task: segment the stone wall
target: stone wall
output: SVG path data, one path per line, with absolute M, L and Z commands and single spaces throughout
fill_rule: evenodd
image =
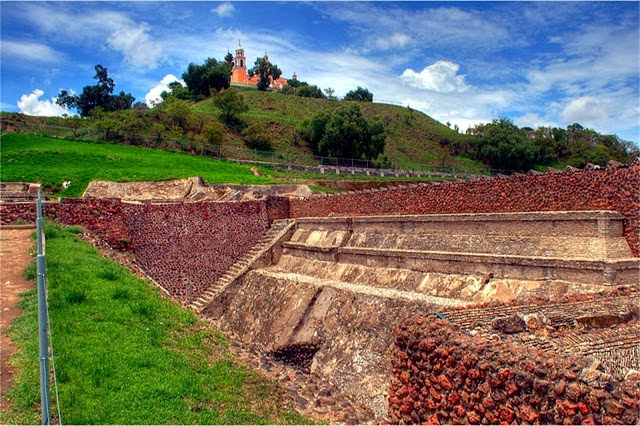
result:
M 129 242 L 128 231 L 123 221 L 123 203 L 117 200 L 85 199 L 62 199 L 58 202 L 42 202 L 43 217 L 68 225 L 78 225 L 82 226 L 108 243 L 113 249 L 121 251 L 129 250 Z M 18 221 L 36 223 L 36 202 L 32 202 L 6 203 L 0 204 L 0 224 L 7 225 Z
M 604 169 L 595 168 L 582 170 L 567 168 L 564 172 L 520 175 L 454 182 L 413 185 L 403 188 L 389 188 L 338 195 L 317 196 L 309 199 L 289 201 L 291 218 L 310 217 L 369 215 L 477 213 L 584 210 L 614 210 L 625 216 L 625 236 L 635 256 L 640 256 L 640 160 L 636 159 L 630 166 L 612 164 Z
M 280 199 L 222 203 L 211 202 L 152 204 L 131 204 L 109 199 L 63 199 L 58 202 L 43 202 L 43 213 L 45 217 L 67 225 L 80 225 L 106 242 L 115 250 L 133 252 L 141 267 L 175 297 L 187 303 L 195 298 L 253 246 L 267 230 L 271 221 L 286 215 L 288 204 Z M 35 222 L 36 212 L 35 202 L 27 203 L 0 203 L 0 224 L 8 224 L 18 221 Z
M 208 286 L 212 284 L 243 255 L 251 249 L 269 227 L 266 205 L 262 200 L 242 202 L 216 203 L 180 203 L 137 205 L 129 204 L 125 209 L 125 221 L 131 240 L 131 248 L 135 255 L 140 266 L 152 277 L 159 282 L 175 297 L 187 303 L 198 297 Z
M 629 374 L 625 380 L 619 381 L 599 370 L 597 363 L 578 356 L 560 355 L 500 341 L 471 337 L 460 332 L 447 322 L 434 319 L 419 318 L 407 320 L 395 331 L 395 347 L 392 358 L 393 373 L 389 394 L 389 419 L 391 423 L 400 424 L 636 424 L 640 421 L 640 375 L 636 372 Z

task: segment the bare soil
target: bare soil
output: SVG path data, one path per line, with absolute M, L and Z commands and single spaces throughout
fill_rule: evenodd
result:
M 23 271 L 33 258 L 29 254 L 29 250 L 35 242 L 29 238 L 35 229 L 10 229 L 3 227 L 0 231 L 0 366 L 0 410 L 7 412 L 10 408 L 10 402 L 6 397 L 6 392 L 12 387 L 13 381 L 14 369 L 9 363 L 9 359 L 16 349 L 13 343 L 7 334 L 7 331 L 14 319 L 18 317 L 21 312 L 17 305 L 21 294 L 34 286 L 34 282 L 26 280 L 23 276 Z

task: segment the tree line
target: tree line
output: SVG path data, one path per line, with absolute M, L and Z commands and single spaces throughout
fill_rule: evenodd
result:
M 220 144 L 224 141 L 225 127 L 240 134 L 248 148 L 270 151 L 273 147 L 265 127 L 258 124 L 248 126 L 241 117 L 249 108 L 240 92 L 229 88 L 233 59 L 229 53 L 222 62 L 210 57 L 201 65 L 191 63 L 181 76 L 187 87 L 176 81 L 169 84 L 169 90 L 161 94 L 162 102 L 156 106 L 158 123 L 164 123 L 168 130 L 180 128 L 200 141 L 211 145 Z M 316 155 L 373 160 L 384 152 L 385 130 L 380 120 L 367 120 L 356 104 L 329 114 L 322 114 L 303 124 L 298 132 Z M 57 103 L 70 109 L 76 109 L 81 117 L 103 117 L 103 113 L 131 109 L 134 99 L 130 94 L 112 95 L 115 85 L 103 65 L 95 65 L 97 85 L 84 87 L 81 95 L 71 95 L 65 91 L 60 92 Z M 214 105 L 220 110 L 219 121 L 195 126 L 189 124 L 189 106 L 183 101 L 197 101 L 212 97 Z M 249 76 L 259 75 L 258 90 L 268 90 L 272 81 L 281 77 L 281 70 L 265 58 L 257 58 L 254 67 L 249 70 Z M 333 99 L 333 89 L 326 89 L 327 96 L 316 86 L 311 86 L 306 82 L 290 79 L 282 92 L 304 97 L 327 98 Z M 345 100 L 372 102 L 373 94 L 364 88 L 359 87 L 345 95 Z M 139 102 L 134 108 L 142 110 L 147 107 Z M 122 127 L 109 120 L 105 120 L 117 128 Z
M 491 168 L 511 170 L 527 171 L 535 165 L 552 166 L 559 164 L 568 164 L 575 167 L 581 168 L 590 163 L 604 166 L 610 160 L 627 163 L 640 154 L 640 150 L 632 142 L 623 140 L 615 135 L 606 135 L 574 123 L 565 128 L 553 127 L 539 127 L 535 129 L 528 127 L 519 128 L 513 121 L 504 116 L 485 124 L 479 124 L 467 130 L 466 134 L 455 138 L 441 138 L 440 145 L 448 148 L 451 155 L 457 156 L 462 155 L 482 162 Z
M 115 84 L 101 64 L 95 66 L 97 84 L 84 87 L 80 95 L 73 95 L 63 90 L 58 96 L 57 103 L 69 109 L 75 109 L 81 117 L 92 117 L 115 128 L 127 128 L 131 132 L 144 128 L 159 135 L 164 132 L 210 145 L 223 144 L 229 131 L 240 135 L 248 147 L 267 151 L 274 149 L 266 125 L 254 124 L 248 126 L 241 117 L 249 108 L 241 92 L 229 87 L 233 60 L 229 53 L 222 62 L 210 57 L 201 66 L 191 63 L 182 75 L 185 86 L 176 81 L 160 96 L 163 100 L 145 115 L 154 123 L 148 126 L 139 123 L 141 111 L 149 110 L 144 103 L 133 104 L 134 96 L 123 91 L 114 96 Z M 501 117 L 489 123 L 476 125 L 463 135 L 453 130 L 439 140 L 441 148 L 450 156 L 463 156 L 480 161 L 494 169 L 517 170 L 526 171 L 536 165 L 568 164 L 581 168 L 588 163 L 603 165 L 610 160 L 628 162 L 640 152 L 632 142 L 622 140 L 614 135 L 604 135 L 575 123 L 565 129 L 556 127 L 518 128 L 510 119 Z M 386 134 L 385 126 L 378 119 L 367 120 L 358 105 L 354 103 L 339 108 L 330 113 L 321 113 L 304 121 L 298 128 L 298 137 L 305 141 L 315 155 L 373 160 L 384 154 Z M 291 78 L 281 90 L 282 94 L 315 98 L 336 99 L 331 88 L 322 90 L 317 86 Z M 264 58 L 257 58 L 250 74 L 259 76 L 258 90 L 268 90 L 272 80 L 280 77 L 282 71 Z M 213 121 L 195 116 L 187 102 L 212 98 L 213 104 L 219 109 L 218 120 Z M 344 101 L 372 102 L 373 94 L 366 88 L 359 87 L 345 94 Z M 122 116 L 120 120 L 108 117 L 107 113 L 134 109 L 138 113 Z

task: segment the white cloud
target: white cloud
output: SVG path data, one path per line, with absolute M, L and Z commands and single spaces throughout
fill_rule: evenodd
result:
M 124 56 L 126 61 L 132 65 L 150 68 L 155 68 L 162 52 L 160 45 L 151 39 L 148 33 L 149 25 L 143 22 L 137 25 L 122 27 L 111 34 L 106 43 L 115 50 L 121 52 Z
M 235 10 L 235 9 L 234 5 L 228 2 L 226 2 L 221 4 L 213 9 L 212 8 L 212 12 L 216 14 L 220 17 L 228 17 L 232 15 Z
M 64 108 L 56 104 L 56 98 L 51 98 L 51 100 L 38 100 L 45 92 L 39 89 L 35 89 L 30 95 L 22 95 L 20 100 L 17 103 L 21 113 L 34 116 L 60 116 L 64 114 L 68 114 L 68 111 Z
M 590 96 L 583 96 L 568 103 L 561 114 L 561 118 L 565 121 L 571 123 L 577 122 L 587 126 L 600 125 L 600 126 L 606 122 L 608 118 L 607 107 L 606 102 Z
M 147 106 L 151 108 L 158 104 L 158 103 L 162 101 L 161 94 L 164 91 L 169 91 L 169 84 L 176 81 L 180 83 L 184 86 L 187 84 L 181 79 L 172 74 L 167 74 L 158 84 L 149 90 L 149 91 L 145 96 L 145 102 Z
M 2 40 L 0 43 L 0 48 L 4 60 L 8 59 L 35 62 L 58 62 L 60 58 L 60 54 L 50 47 L 40 43 L 13 41 Z
M 56 42 L 68 45 L 81 45 L 88 48 L 102 49 L 106 46 L 123 55 L 126 62 L 137 67 L 152 69 L 156 67 L 162 53 L 162 46 L 149 35 L 150 27 L 146 22 L 132 20 L 125 12 L 105 10 L 91 10 L 87 12 L 85 8 L 68 9 L 62 3 L 51 6 L 25 2 L 23 18 L 36 25 L 47 37 L 52 43 Z
M 540 117 L 538 113 L 530 112 L 513 120 L 518 127 L 530 127 L 534 129 L 541 127 L 562 127 L 557 123 L 544 117 Z
M 396 32 L 390 36 L 386 36 L 378 38 L 375 42 L 376 47 L 382 50 L 396 49 L 405 47 L 412 41 L 411 37 L 404 33 L 400 32 Z
M 331 19 L 351 24 L 361 32 L 363 39 L 362 45 L 374 47 L 384 34 L 393 34 L 398 33 L 411 34 L 414 40 L 437 40 L 438 46 L 450 46 L 459 51 L 478 49 L 491 50 L 504 47 L 507 43 L 512 45 L 518 43 L 503 21 L 492 17 L 480 10 L 464 10 L 458 7 L 417 7 L 407 11 L 397 7 L 381 6 L 372 3 L 350 2 L 333 2 L 327 3 L 319 2 L 316 7 Z
M 413 70 L 409 68 L 404 71 L 401 78 L 404 82 L 414 87 L 434 91 L 440 93 L 463 92 L 469 88 L 464 81 L 464 75 L 457 75 L 460 65 L 446 61 L 437 61 L 437 62 L 424 68 L 421 72 L 417 73 Z

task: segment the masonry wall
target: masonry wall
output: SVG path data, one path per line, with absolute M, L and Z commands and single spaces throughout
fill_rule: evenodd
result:
M 584 210 L 613 210 L 625 215 L 625 236 L 635 256 L 640 256 L 640 162 L 637 158 L 630 166 L 612 165 L 604 169 L 579 170 L 570 168 L 560 173 L 517 175 L 509 177 L 427 184 L 405 188 L 391 188 L 340 195 L 330 195 L 290 201 L 290 217 L 323 217 L 333 215 L 435 214 L 547 211 Z
M 266 205 L 264 201 L 246 201 L 248 202 L 210 203 L 181 203 L 138 205 L 126 205 L 124 219 L 129 233 L 131 250 L 135 253 L 138 263 L 148 274 L 159 282 L 175 297 L 187 303 L 198 297 L 208 286 L 212 284 L 243 255 L 252 248 L 269 227 Z
M 268 206 L 266 200 L 222 203 L 218 202 L 150 204 L 130 204 L 108 199 L 64 199 L 57 203 L 51 202 L 43 203 L 43 213 L 45 217 L 67 225 L 80 225 L 107 242 L 113 249 L 133 252 L 140 266 L 175 297 L 185 302 L 190 302 L 227 270 L 240 257 L 250 249 L 267 230 L 271 221 L 283 217 L 289 204 L 276 200 Z M 20 220 L 34 223 L 36 216 L 35 202 L 0 204 L 0 223 L 9 224 Z
M 582 358 L 560 355 L 494 340 L 470 337 L 458 331 L 445 320 L 418 318 L 405 321 L 395 332 L 395 347 L 392 357 L 392 377 L 389 395 L 389 421 L 396 424 L 637 424 L 640 420 L 640 378 L 638 374 L 621 382 L 597 370 L 597 366 Z

